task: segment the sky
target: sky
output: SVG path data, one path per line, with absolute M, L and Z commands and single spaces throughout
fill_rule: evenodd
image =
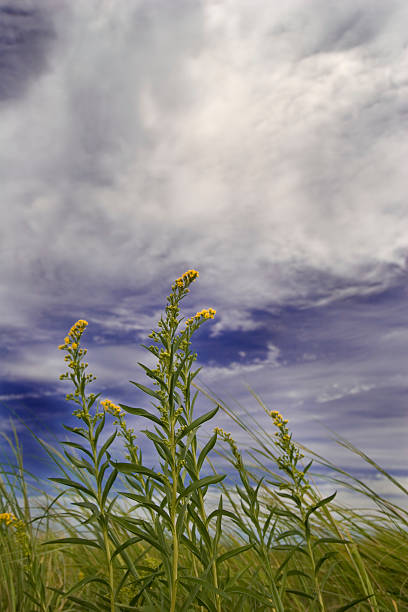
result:
M 174 279 L 191 267 L 201 274 L 183 305 L 186 317 L 208 306 L 217 309 L 216 317 L 200 329 L 193 344 L 202 368 L 197 381 L 231 407 L 248 412 L 262 430 L 273 432 L 272 422 L 250 393 L 252 387 L 269 409 L 283 413 L 297 441 L 393 495 L 388 484 L 367 470 L 367 464 L 335 443 L 329 430 L 335 430 L 408 485 L 407 453 L 408 253 L 407 155 L 408 83 L 408 6 L 405 0 L 288 0 L 285 4 L 263 0 L 31 0 L 0 1 L 0 337 L 0 432 L 11 435 L 10 415 L 16 415 L 50 442 L 67 438 L 61 424 L 76 424 L 65 394 L 73 390 L 58 378 L 66 368 L 58 347 L 76 319 L 89 321 L 82 343 L 88 350 L 89 370 L 98 377 L 92 389 L 115 402 L 148 407 L 149 401 L 129 381 L 148 382 L 137 362 L 152 363 L 142 345 L 159 318 Z M 17 422 L 29 469 L 47 477 L 47 469 L 23 424 Z M 254 442 L 220 411 L 212 423 L 232 432 L 242 449 Z M 197 403 L 198 414 L 213 406 L 203 395 Z

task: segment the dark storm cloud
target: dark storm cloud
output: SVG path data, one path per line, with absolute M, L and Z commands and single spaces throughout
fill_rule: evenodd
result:
M 48 57 L 54 37 L 54 32 L 49 18 L 41 8 L 23 8 L 19 2 L 0 4 L 0 101 L 9 101 L 22 96 L 30 85 L 48 68 Z

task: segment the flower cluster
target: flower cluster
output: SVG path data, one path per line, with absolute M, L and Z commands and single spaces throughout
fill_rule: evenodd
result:
M 80 339 L 88 323 L 87 321 L 80 319 L 71 328 L 68 334 L 65 338 L 64 343 L 57 348 L 60 350 L 66 350 L 68 354 L 63 359 L 68 363 L 68 367 L 73 370 L 73 373 L 77 374 L 88 367 L 88 363 L 81 363 L 82 357 L 87 354 L 87 349 L 80 349 L 79 346 Z M 71 377 L 69 373 L 65 373 L 60 376 L 60 380 L 65 380 Z M 90 382 L 95 379 L 91 374 L 87 378 L 87 382 Z
M 236 461 L 236 467 L 239 468 L 242 464 L 242 458 L 237 446 L 236 442 L 232 438 L 230 433 L 226 432 L 221 428 L 214 428 L 214 433 L 218 434 L 224 441 L 228 443 L 231 449 L 233 455 Z
M 4 521 L 7 526 L 11 524 L 14 524 L 17 520 L 14 514 L 6 512 L 7 513 L 0 513 L 0 521 Z
M 275 433 L 275 436 L 280 436 L 284 440 L 290 440 L 290 437 L 288 429 L 285 424 L 289 423 L 287 419 L 283 419 L 283 416 L 277 411 L 270 411 L 269 415 L 273 418 L 274 425 L 278 427 L 279 431 Z
M 198 278 L 199 274 L 199 272 L 195 270 L 191 269 L 186 272 L 180 277 L 176 279 L 175 284 L 171 287 L 174 289 L 178 288 L 182 289 L 189 285 L 189 284 Z
M 18 545 L 21 546 L 22 550 L 25 560 L 29 557 L 30 551 L 29 542 L 24 521 L 16 518 L 15 514 L 8 512 L 0 513 L 0 524 L 3 523 L 8 527 L 9 526 L 13 527 L 15 540 Z
M 87 321 L 80 319 L 72 326 L 68 334 L 70 337 L 77 338 L 79 339 L 86 327 L 87 327 L 88 323 Z
M 72 413 L 80 419 L 86 415 L 96 398 L 95 394 L 90 394 L 87 399 L 85 396 L 85 386 L 97 379 L 92 373 L 84 374 L 88 364 L 83 362 L 83 357 L 87 354 L 87 349 L 80 348 L 80 340 L 83 333 L 88 324 L 86 320 L 79 319 L 71 328 L 68 334 L 65 338 L 65 344 L 59 346 L 59 350 L 65 350 L 67 354 L 64 359 L 72 372 L 66 372 L 59 376 L 60 380 L 71 380 L 75 386 L 75 392 L 66 395 L 67 401 L 71 400 L 81 406 L 81 410 L 77 410 Z
M 88 323 L 87 321 L 80 319 L 73 325 L 64 340 L 64 344 L 58 346 L 59 350 L 69 349 L 76 350 L 78 347 L 78 343 Z M 72 343 L 70 346 L 70 341 Z
M 297 469 L 297 464 L 304 456 L 296 447 L 292 441 L 292 436 L 289 431 L 287 426 L 288 420 L 283 418 L 283 417 L 278 411 L 274 410 L 269 412 L 269 416 L 271 416 L 275 425 L 279 430 L 274 434 L 278 438 L 276 442 L 277 446 L 284 452 L 277 460 L 278 466 L 293 478 L 298 487 L 303 479 L 305 482 L 305 489 L 308 485 L 303 472 Z
M 105 412 L 109 413 L 115 418 L 114 425 L 119 426 L 119 436 L 122 436 L 125 440 L 125 445 L 130 454 L 126 456 L 127 459 L 136 463 L 140 461 L 137 457 L 138 448 L 134 442 L 136 438 L 133 428 L 129 428 L 124 417 L 125 412 L 121 410 L 120 406 L 115 404 L 109 400 L 106 399 L 100 402 Z
M 105 411 L 111 414 L 116 417 L 120 416 L 124 414 L 121 410 L 120 406 L 117 405 L 110 401 L 110 400 L 107 399 L 100 402 Z
M 193 317 L 188 319 L 185 323 L 187 325 L 191 325 L 195 322 L 198 322 L 199 320 L 210 319 L 214 318 L 215 313 L 216 315 L 216 310 L 212 308 L 208 308 L 210 309 L 204 309 L 196 313 L 197 314 Z

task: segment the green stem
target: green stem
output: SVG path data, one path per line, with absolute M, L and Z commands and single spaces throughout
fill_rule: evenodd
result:
M 101 516 L 101 524 L 103 535 L 106 560 L 109 574 L 110 596 L 110 612 L 115 612 L 114 581 L 113 568 L 111 558 L 111 549 L 107 526 L 106 518 L 102 501 L 101 483 L 98 477 L 99 475 L 99 471 L 97 463 L 97 451 L 93 435 L 93 426 L 90 424 L 89 434 L 90 432 L 90 440 L 95 468 L 95 476 L 97 483 L 97 497 L 99 509 Z
M 170 612 L 175 612 L 176 608 L 178 571 L 179 547 L 177 532 L 177 511 L 176 507 L 177 497 L 177 491 L 178 477 L 176 461 L 175 434 L 175 422 L 174 417 L 172 419 L 170 437 L 170 443 L 172 459 L 172 485 L 171 516 L 173 543 L 172 568 L 172 575 L 170 605 Z
M 307 546 L 312 567 L 314 583 L 320 610 L 321 612 L 325 612 L 326 610 L 321 591 L 320 586 L 318 579 L 316 575 L 316 565 L 311 541 L 311 537 L 309 529 L 305 529 L 305 534 Z M 305 519 L 305 514 L 302 506 L 301 513 L 302 511 L 302 516 L 303 524 Z
M 271 568 L 270 560 L 268 550 L 265 545 L 259 524 L 256 525 L 258 533 L 259 540 L 261 544 L 261 557 L 263 558 L 264 570 L 266 567 L 266 573 L 269 583 L 273 597 L 273 603 L 277 612 L 284 612 L 284 608 L 281 600 Z

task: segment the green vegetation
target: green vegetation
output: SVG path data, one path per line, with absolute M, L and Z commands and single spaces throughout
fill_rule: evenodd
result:
M 253 414 L 248 422 L 194 382 L 199 370 L 192 371 L 197 355 L 191 351 L 192 336 L 216 312 L 209 307 L 183 322 L 179 307 L 199 273 L 191 269 L 175 281 L 157 329 L 150 334 L 153 344 L 145 347 L 156 359 L 155 367 L 140 364 L 153 386 L 133 383 L 152 400 L 151 410 L 114 403 L 86 390 L 96 377 L 87 373 L 86 350 L 80 344 L 88 322 L 77 320 L 61 346 L 69 371 L 60 377 L 74 386 L 66 399 L 74 404 L 79 427 L 63 426 L 73 435 L 55 449 L 31 432 L 59 469 L 62 477 L 52 478 L 57 493 L 53 497 L 45 493 L 46 485 L 37 479 L 35 496 L 29 494 L 28 480 L 35 477 L 26 472 L 16 430 L 12 440 L 3 434 L 16 459 L 0 467 L 0 610 L 5 612 L 126 611 L 212 612 L 295 611 L 359 611 L 384 612 L 408 610 L 408 583 L 405 571 L 408 564 L 408 512 L 337 467 L 295 442 L 284 417 L 277 411 L 269 411 L 254 392 L 259 408 L 270 417 L 270 432 L 260 428 Z M 368 497 L 378 509 L 363 512 L 342 507 L 335 502 L 336 490 L 324 499 L 312 483 L 311 468 L 313 461 L 330 468 L 337 476 L 331 480 Z M 240 449 L 230 434 L 215 426 L 220 409 L 255 441 L 253 450 Z M 407 495 L 408 491 L 381 467 L 346 441 L 339 442 L 361 457 Z M 157 458 L 147 462 L 135 440 L 146 435 Z M 199 417 L 193 411 L 199 392 L 210 401 L 211 409 Z M 219 456 L 231 464 L 228 472 L 235 484 L 227 484 L 226 475 L 214 467 Z M 137 437 L 125 420 L 128 414 L 136 416 Z M 101 435 L 112 417 L 113 434 Z M 315 457 L 305 463 L 301 449 Z M 207 439 L 202 439 L 211 421 L 212 430 Z M 41 505 L 41 511 L 33 513 L 33 504 Z

